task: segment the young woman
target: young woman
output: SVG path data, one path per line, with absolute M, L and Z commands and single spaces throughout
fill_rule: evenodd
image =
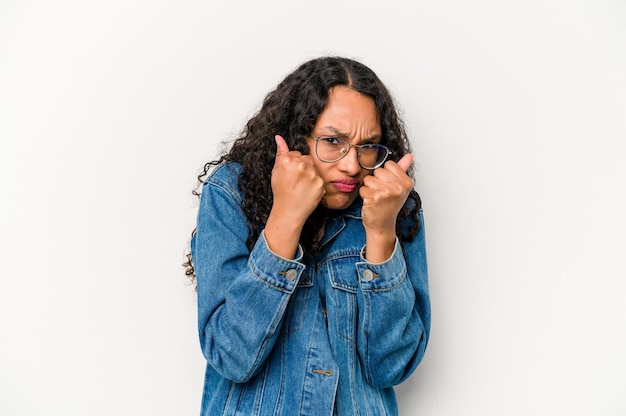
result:
M 206 165 L 199 180 L 203 183 L 196 230 L 192 238 L 188 274 L 197 278 L 199 331 L 202 350 L 207 362 L 201 415 L 396 415 L 398 411 L 392 386 L 404 381 L 422 360 L 429 335 L 430 312 L 421 200 L 413 188 L 410 145 L 388 90 L 368 67 L 349 59 L 326 56 L 304 63 L 267 95 L 259 112 L 253 117 L 227 153 Z

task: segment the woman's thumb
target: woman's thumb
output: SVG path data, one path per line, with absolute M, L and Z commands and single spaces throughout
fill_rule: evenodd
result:
M 276 154 L 279 155 L 285 154 L 289 152 L 289 149 L 287 144 L 285 140 L 282 136 L 278 135 L 275 135 L 275 139 L 277 146 L 277 150 Z
M 413 161 L 413 157 L 412 154 L 405 154 L 397 163 L 401 168 L 403 170 L 406 172 L 409 168 Z

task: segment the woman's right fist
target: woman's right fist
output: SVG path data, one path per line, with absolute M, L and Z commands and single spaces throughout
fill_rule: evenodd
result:
M 302 225 L 319 204 L 325 193 L 324 182 L 315 166 L 312 156 L 302 154 L 298 151 L 290 151 L 286 142 L 279 134 L 275 136 L 277 147 L 275 163 L 272 171 L 271 184 L 274 198 L 273 209 L 279 209 L 286 217 L 301 221 Z

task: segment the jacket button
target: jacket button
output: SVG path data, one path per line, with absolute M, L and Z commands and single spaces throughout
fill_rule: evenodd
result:
M 297 275 L 297 271 L 294 269 L 290 269 L 285 273 L 285 277 L 287 281 L 294 281 Z
M 372 281 L 374 277 L 374 273 L 369 269 L 367 269 L 363 271 L 363 279 L 366 281 Z

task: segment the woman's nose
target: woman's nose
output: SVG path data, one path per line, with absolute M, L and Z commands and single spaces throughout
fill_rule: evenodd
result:
M 343 158 L 338 161 L 338 166 L 341 171 L 345 172 L 351 176 L 353 176 L 359 173 L 361 169 L 358 159 L 358 150 L 355 146 L 351 146 L 348 151 L 348 152 Z

